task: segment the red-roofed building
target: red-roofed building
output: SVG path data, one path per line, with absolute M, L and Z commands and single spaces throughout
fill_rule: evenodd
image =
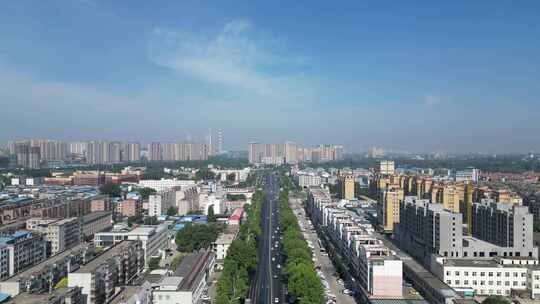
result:
M 244 211 L 244 209 L 242 208 L 237 208 L 229 218 L 228 220 L 228 224 L 231 225 L 240 225 L 240 223 L 243 217 Z

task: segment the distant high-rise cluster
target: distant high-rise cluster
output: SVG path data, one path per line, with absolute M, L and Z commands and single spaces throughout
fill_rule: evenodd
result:
M 8 152 L 12 160 L 12 167 L 31 169 L 62 167 L 67 162 L 80 164 L 85 163 L 91 165 L 113 164 L 135 162 L 141 162 L 143 154 L 143 148 L 139 142 L 129 142 L 98 140 L 70 142 L 68 143 L 56 140 L 33 140 L 8 141 Z M 147 160 L 152 161 L 176 161 L 199 160 L 207 160 L 210 153 L 209 143 L 195 143 L 153 142 L 147 145 Z M 222 138 L 220 130 L 218 138 L 216 155 L 221 153 Z
M 207 160 L 209 153 L 209 145 L 202 143 L 170 143 L 152 142 L 148 148 L 148 159 L 152 161 L 177 161 L 200 160 Z
M 384 157 L 385 153 L 384 149 L 383 148 L 373 147 L 368 150 L 368 154 L 367 156 L 371 158 L 379 158 Z
M 54 161 L 60 161 L 65 159 L 67 151 L 66 143 L 61 141 L 53 140 L 31 139 L 33 140 L 12 141 L 8 142 L 8 147 L 9 153 L 16 156 L 16 164 L 18 167 L 34 169 L 39 168 L 43 164 Z
M 140 143 L 134 142 L 124 143 L 116 141 L 90 141 L 85 143 L 84 153 L 87 164 L 111 164 L 125 162 L 135 162 L 140 161 Z
M 249 157 L 249 162 L 253 164 L 296 164 L 300 162 L 321 162 L 334 161 L 343 159 L 343 146 L 339 145 L 322 145 L 312 148 L 300 148 L 295 142 L 287 142 L 284 144 L 265 144 L 257 142 L 249 143 L 248 153 Z

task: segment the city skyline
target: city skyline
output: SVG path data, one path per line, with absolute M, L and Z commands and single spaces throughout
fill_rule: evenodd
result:
M 450 3 L 384 3 L 373 1 L 337 5 L 327 2 L 291 3 L 235 2 L 161 1 L 160 5 L 112 3 L 98 0 L 72 1 L 57 0 L 43 3 L 17 1 L 1 3 L 0 82 L 0 104 L 3 114 L 0 123 L 0 142 L 21 138 L 51 138 L 68 141 L 80 138 L 97 138 L 148 141 L 164 141 L 192 134 L 203 140 L 208 129 L 224 129 L 226 150 L 244 150 L 249 141 L 282 142 L 289 140 L 308 146 L 324 142 L 338 142 L 354 152 L 365 151 L 371 147 L 417 152 L 438 151 L 459 152 L 512 153 L 540 150 L 540 144 L 535 138 L 540 131 L 539 110 L 540 43 L 532 38 L 540 34 L 537 18 L 540 4 L 530 1 L 517 6 L 509 3 L 454 1 Z

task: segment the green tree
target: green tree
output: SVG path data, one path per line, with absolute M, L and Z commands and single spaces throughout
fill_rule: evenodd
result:
M 143 188 L 138 191 L 142 198 L 144 199 L 148 199 L 150 195 L 156 193 L 156 190 L 152 188 L 146 187 L 144 188 Z
M 175 238 L 175 242 L 177 246 L 179 251 L 187 252 L 191 252 L 196 251 L 203 248 L 208 248 L 217 238 L 218 231 L 215 225 L 196 224 L 188 223 L 182 230 L 178 231 Z
M 157 225 L 159 222 L 156 216 L 152 216 L 150 217 L 145 217 L 144 220 L 144 225 Z
M 142 216 L 138 215 L 129 217 L 128 216 L 127 223 L 130 228 L 134 224 L 139 224 L 143 223 Z
M 243 194 L 227 194 L 227 200 L 232 201 L 246 200 L 246 196 Z
M 195 175 L 196 179 L 201 180 L 211 180 L 215 178 L 215 173 L 210 170 L 211 169 L 206 168 L 202 168 L 198 170 Z
M 148 263 L 148 271 L 151 271 L 159 268 L 159 264 L 161 259 L 161 257 L 151 257 Z
M 481 304 L 509 304 L 512 302 L 509 300 L 501 296 L 489 296 L 481 302 L 483 303 Z
M 100 187 L 100 192 L 103 194 L 107 194 L 113 197 L 120 197 L 121 195 L 121 190 L 119 185 L 110 183 L 106 183 Z
M 167 210 L 166 214 L 169 216 L 176 216 L 178 213 L 178 208 L 174 206 L 170 206 Z
M 172 260 L 171 264 L 171 268 L 174 270 L 176 270 L 182 261 L 185 255 L 181 253 L 175 255 Z
M 322 303 L 323 299 L 323 293 L 324 291 L 320 280 L 316 273 L 311 265 L 301 264 L 297 264 L 290 268 L 288 272 L 288 282 L 287 286 L 290 293 L 296 296 L 300 303 L 313 304 L 318 303 Z
M 216 221 L 216 217 L 214 213 L 214 209 L 213 205 L 211 205 L 208 207 L 207 214 L 207 218 L 209 223 L 215 223 Z

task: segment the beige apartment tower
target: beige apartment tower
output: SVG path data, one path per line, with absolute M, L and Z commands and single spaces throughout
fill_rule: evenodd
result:
M 395 224 L 400 222 L 400 204 L 404 199 L 404 190 L 397 188 L 387 188 L 380 194 L 379 205 L 378 219 L 380 227 L 387 233 L 393 233 Z
M 342 198 L 347 200 L 351 200 L 355 198 L 355 179 L 353 175 L 345 175 L 341 177 L 341 188 Z

